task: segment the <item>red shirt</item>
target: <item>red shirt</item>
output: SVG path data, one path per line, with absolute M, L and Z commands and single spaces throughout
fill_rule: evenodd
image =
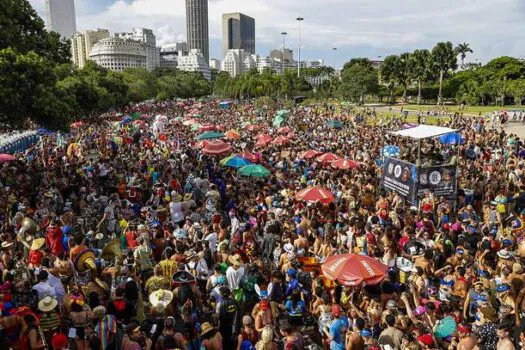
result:
M 28 257 L 29 261 L 32 265 L 36 265 L 36 266 L 40 265 L 43 257 L 43 253 L 39 250 L 30 250 L 29 253 Z
M 51 226 L 46 229 L 46 237 L 45 235 L 46 243 L 46 247 L 51 250 L 53 255 L 58 256 L 65 251 L 62 243 L 63 233 L 60 227 L 56 226 Z

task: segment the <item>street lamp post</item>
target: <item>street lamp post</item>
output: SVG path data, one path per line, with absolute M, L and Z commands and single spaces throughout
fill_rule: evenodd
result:
M 283 37 L 283 45 L 281 61 L 281 74 L 284 75 L 284 65 L 285 47 L 285 40 L 286 36 L 288 33 L 286 32 L 282 32 L 281 34 Z
M 335 74 L 336 68 L 336 56 L 337 48 L 336 47 L 332 48 L 332 49 L 334 53 L 333 58 L 333 64 L 334 72 Z
M 297 72 L 299 78 L 300 76 L 300 72 L 301 54 L 301 22 L 305 19 L 301 17 L 297 17 L 296 20 L 298 21 L 299 25 L 299 34 L 298 39 L 299 37 L 298 54 L 298 70 Z

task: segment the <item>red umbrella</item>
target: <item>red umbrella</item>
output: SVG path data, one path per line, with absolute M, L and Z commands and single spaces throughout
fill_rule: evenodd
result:
M 330 163 L 333 168 L 345 170 L 348 169 L 358 169 L 360 166 L 360 164 L 354 161 L 340 158 Z
M 354 286 L 363 283 L 367 285 L 374 285 L 380 283 L 384 278 L 387 272 L 388 267 L 378 260 L 365 255 L 353 254 L 342 254 L 329 257 L 321 266 L 321 269 L 325 277 L 331 280 L 336 280 L 344 286 Z
M 287 137 L 283 136 L 277 136 L 272 142 L 272 144 L 277 145 L 283 145 L 289 142 L 289 139 Z
M 12 156 L 14 155 L 6 154 L 0 154 L 0 163 L 2 163 L 16 160 L 16 157 Z
M 282 134 L 287 134 L 291 132 L 293 132 L 291 131 L 293 130 L 288 127 L 282 127 L 277 130 L 277 133 Z
M 317 161 L 325 163 L 326 162 L 330 162 L 340 158 L 340 157 L 333 153 L 324 153 L 316 158 Z
M 272 136 L 265 134 L 263 134 L 258 136 L 256 144 L 257 147 L 265 146 L 270 142 L 273 140 Z
M 247 152 L 244 152 L 236 155 L 238 156 L 249 161 L 253 163 L 256 163 L 258 161 L 258 157 L 255 155 L 251 153 Z
M 205 124 L 200 126 L 199 131 L 211 131 L 215 130 L 215 125 L 211 124 Z
M 332 193 L 327 189 L 319 187 L 308 187 L 296 193 L 295 199 L 299 201 L 311 202 L 315 203 L 320 202 L 324 204 L 328 204 L 334 201 L 334 197 Z
M 246 129 L 250 131 L 254 131 L 260 128 L 259 127 L 258 125 L 248 125 L 247 124 Z
M 287 136 L 290 140 L 291 139 L 295 137 L 295 133 L 291 132 L 287 134 Z
M 231 145 L 228 144 L 221 141 L 211 141 L 202 149 L 202 153 L 213 155 L 219 155 L 230 152 L 232 148 Z
M 322 153 L 323 152 L 321 152 L 314 150 L 308 150 L 310 151 L 303 152 L 300 156 L 300 158 L 307 159 L 315 158 L 316 157 Z

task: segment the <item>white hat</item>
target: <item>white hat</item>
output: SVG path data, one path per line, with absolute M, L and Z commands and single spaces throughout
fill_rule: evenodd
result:
M 284 250 L 288 253 L 293 253 L 294 251 L 294 246 L 290 243 L 286 243 L 283 247 Z
M 49 296 L 45 296 L 42 300 L 39 301 L 38 306 L 39 310 L 43 312 L 48 312 L 52 310 L 56 307 L 58 303 L 57 300 Z

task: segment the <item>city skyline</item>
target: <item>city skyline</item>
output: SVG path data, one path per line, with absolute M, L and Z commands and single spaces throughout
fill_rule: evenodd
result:
M 419 48 L 432 48 L 437 41 L 469 42 L 475 52 L 467 57 L 467 61 L 473 62 L 477 59 L 482 62 L 501 55 L 520 57 L 524 55 L 525 39 L 521 34 L 521 23 L 525 10 L 525 3 L 515 0 L 501 0 L 496 7 L 490 0 L 478 0 L 475 4 L 470 0 L 448 0 L 438 3 L 428 1 L 418 2 L 407 0 L 367 2 L 357 1 L 350 4 L 341 0 L 328 0 L 321 2 L 310 0 L 279 2 L 275 0 L 254 0 L 249 2 L 238 0 L 209 0 L 209 12 L 210 58 L 222 58 L 222 13 L 241 12 L 254 18 L 257 23 L 256 31 L 257 53 L 267 55 L 272 48 L 280 47 L 282 40 L 280 32 L 287 31 L 286 46 L 297 51 L 298 36 L 297 15 L 305 18 L 302 27 L 302 58 L 309 60 L 322 58 L 330 64 L 335 61 L 338 68 L 352 57 L 367 57 L 374 59 Z M 112 32 L 123 31 L 131 25 L 154 29 L 160 46 L 186 40 L 185 1 L 153 0 L 77 0 L 77 30 L 107 28 Z M 45 19 L 44 0 L 29 0 L 41 16 Z M 336 53 L 331 52 L 333 47 L 339 48 Z

